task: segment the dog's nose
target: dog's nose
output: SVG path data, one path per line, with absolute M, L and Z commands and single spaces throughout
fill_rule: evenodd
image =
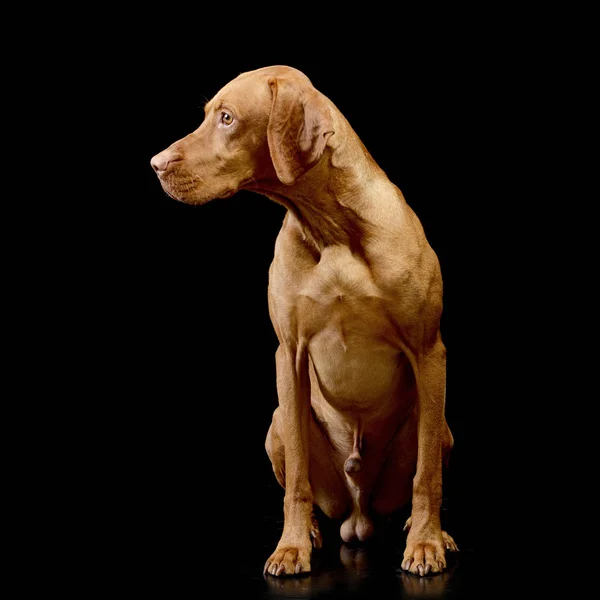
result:
M 181 156 L 178 155 L 169 150 L 165 150 L 158 154 L 151 159 L 151 165 L 157 174 L 161 175 L 166 173 L 172 169 L 174 163 L 182 160 Z

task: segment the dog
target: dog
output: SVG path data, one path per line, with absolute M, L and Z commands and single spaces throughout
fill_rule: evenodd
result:
M 275 355 L 278 404 L 264 443 L 277 480 L 284 489 L 284 524 L 280 541 L 263 568 L 266 574 L 277 576 L 309 573 L 313 548 L 323 544 L 314 509 L 316 504 L 326 516 L 343 521 L 339 533 L 345 542 L 364 541 L 374 533 L 374 515 L 389 515 L 412 503 L 402 569 L 419 576 L 442 572 L 447 567 L 446 552 L 459 550 L 451 536 L 441 529 L 442 466 L 455 442 L 445 419 L 446 351 L 440 332 L 443 287 L 440 265 L 419 220 L 398 189 L 375 162 L 345 117 L 325 95 L 318 91 L 304 73 L 291 67 L 276 65 L 242 73 L 226 85 L 205 105 L 205 118 L 199 128 L 150 159 L 164 191 L 175 200 L 199 206 L 217 198 L 227 198 L 244 188 L 264 195 L 288 209 L 275 245 L 268 286 L 269 313 L 279 344 Z

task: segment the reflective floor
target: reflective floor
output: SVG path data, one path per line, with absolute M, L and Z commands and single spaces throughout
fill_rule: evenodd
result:
M 442 598 L 485 597 L 486 593 L 478 594 L 476 589 L 468 589 L 471 584 L 476 585 L 476 581 L 465 581 L 465 575 L 475 562 L 474 553 L 467 545 L 457 553 L 448 555 L 448 569 L 443 574 L 425 577 L 417 577 L 400 570 L 406 533 L 402 532 L 401 518 L 387 523 L 384 532 L 368 543 L 359 545 L 350 545 L 343 543 L 338 534 L 339 523 L 330 522 L 321 516 L 324 540 L 323 548 L 313 553 L 312 572 L 304 577 L 278 578 L 262 574 L 259 569 L 247 572 L 247 592 L 254 597 L 267 599 L 276 598 L 367 598 L 375 599 L 400 598 Z M 282 523 L 280 519 L 272 519 L 267 530 L 276 533 L 272 540 L 265 540 L 263 556 L 268 556 L 276 544 Z
M 465 590 L 461 588 L 462 563 L 469 564 L 470 557 L 468 552 L 449 556 L 449 569 L 441 575 L 418 578 L 399 569 L 402 559 L 404 535 L 399 535 L 397 540 L 381 539 L 359 546 L 348 545 L 330 536 L 329 543 L 313 554 L 313 572 L 309 575 L 299 578 L 277 578 L 267 575 L 259 577 L 255 575 L 253 585 L 258 597 L 267 598 L 306 598 L 329 597 L 352 598 L 384 598 L 421 597 L 425 598 L 446 597 L 464 597 Z
M 405 515 L 389 523 L 375 539 L 363 545 L 355 546 L 344 544 L 339 537 L 339 524 L 320 517 L 324 547 L 313 552 L 312 573 L 299 577 L 279 578 L 262 574 L 264 562 L 275 548 L 281 531 L 282 520 L 278 504 L 263 506 L 263 514 L 252 504 L 247 512 L 232 511 L 224 505 L 212 515 L 198 514 L 195 522 L 186 521 L 192 508 L 184 505 L 181 518 L 161 519 L 147 532 L 147 539 L 142 542 L 143 560 L 131 553 L 132 561 L 124 566 L 133 578 L 134 591 L 167 597 L 231 598 L 267 600 L 277 598 L 367 598 L 371 600 L 383 600 L 395 598 L 495 598 L 504 575 L 499 568 L 490 571 L 471 541 L 469 532 L 446 512 L 443 516 L 445 527 L 457 542 L 461 552 L 448 554 L 448 570 L 442 574 L 417 578 L 400 570 L 406 534 L 401 530 Z M 167 508 L 175 515 L 176 503 L 167 502 Z
M 275 549 L 283 528 L 283 491 L 277 482 L 263 446 L 255 440 L 263 430 L 243 414 L 230 428 L 237 436 L 223 434 L 218 445 L 197 433 L 197 419 L 181 419 L 178 413 L 167 419 L 164 411 L 138 425 L 132 438 L 130 426 L 126 429 L 107 491 L 102 510 L 94 514 L 94 520 L 101 518 L 108 506 L 106 530 L 107 547 L 105 573 L 124 581 L 115 590 L 137 597 L 262 600 L 302 598 L 384 600 L 402 598 L 490 599 L 510 597 L 534 579 L 525 577 L 514 559 L 514 536 L 525 530 L 514 525 L 508 502 L 501 501 L 503 489 L 511 489 L 496 469 L 492 488 L 487 471 L 478 468 L 476 459 L 479 455 L 466 444 L 457 445 L 450 468 L 444 474 L 444 492 L 441 514 L 442 526 L 453 538 L 461 551 L 447 554 L 448 569 L 442 574 L 417 577 L 400 569 L 407 535 L 403 530 L 410 506 L 391 519 L 375 521 L 375 538 L 362 545 L 344 545 L 339 534 L 341 523 L 317 513 L 324 546 L 312 553 L 311 572 L 305 576 L 282 578 L 262 574 L 265 562 Z M 216 428 L 220 421 L 206 418 L 205 422 Z

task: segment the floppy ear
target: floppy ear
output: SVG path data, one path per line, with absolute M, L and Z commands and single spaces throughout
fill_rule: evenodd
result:
M 324 151 L 328 138 L 333 132 L 333 124 L 329 108 L 325 99 L 314 87 L 295 78 L 270 78 L 269 83 L 272 90 L 272 105 L 267 132 L 268 142 L 271 158 L 279 180 L 286 185 L 292 185 L 300 175 L 311 169 L 320 159 Z

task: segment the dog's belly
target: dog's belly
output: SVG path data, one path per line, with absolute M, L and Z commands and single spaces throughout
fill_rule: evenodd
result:
M 320 391 L 327 402 L 338 410 L 362 411 L 379 410 L 397 392 L 403 370 L 399 366 L 399 352 L 392 347 L 370 336 L 362 336 L 345 328 L 343 323 L 334 323 L 314 336 L 309 343 L 308 349 Z
M 305 280 L 295 300 L 303 335 L 308 341 L 308 351 L 313 366 L 314 378 L 325 401 L 339 411 L 380 412 L 397 394 L 404 371 L 404 356 L 398 343 L 396 330 L 386 306 L 386 299 L 374 280 L 366 263 L 356 258 L 346 247 L 333 247 L 324 252 L 319 263 Z
M 406 375 L 407 358 L 393 343 L 393 329 L 386 316 L 379 297 L 354 297 L 347 295 L 341 300 L 337 297 L 330 302 L 313 303 L 310 307 L 309 325 L 313 332 L 309 339 L 308 348 L 313 374 L 311 386 L 316 384 L 323 399 L 337 411 L 346 412 L 373 413 L 374 418 L 383 411 L 388 412 L 390 403 L 398 409 L 398 396 Z

